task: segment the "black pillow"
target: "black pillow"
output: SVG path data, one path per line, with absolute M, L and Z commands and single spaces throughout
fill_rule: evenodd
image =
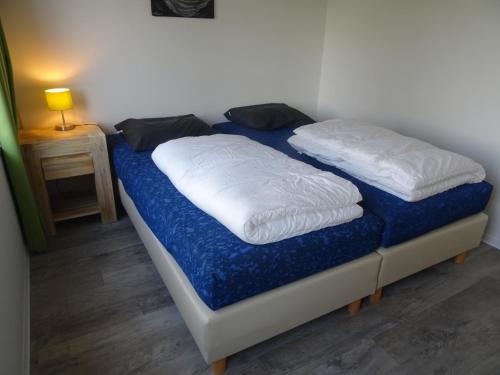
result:
M 190 136 L 199 136 L 216 134 L 216 131 L 207 124 L 195 116 L 191 114 L 189 115 L 159 118 L 135 119 L 127 119 L 115 125 L 115 129 L 122 132 L 128 144 L 136 151 L 142 151 L 151 150 L 155 148 L 159 145 L 170 140 Z
M 294 127 L 314 123 L 315 121 L 303 113 L 285 104 L 279 103 L 270 103 L 268 104 L 264 104 L 241 107 L 233 108 L 227 111 L 224 115 L 229 121 L 251 128 L 265 130 L 271 130 L 283 127 Z

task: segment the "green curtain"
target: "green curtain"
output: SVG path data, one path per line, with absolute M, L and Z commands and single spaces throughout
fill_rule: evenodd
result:
M 21 224 L 27 245 L 30 250 L 39 252 L 47 249 L 47 242 L 44 231 L 42 219 L 31 189 L 23 161 L 20 147 L 18 141 L 18 119 L 16 113 L 12 68 L 2 24 L 0 19 L 0 84 L 1 88 L 0 95 L 0 142 L 8 176 L 15 200 L 16 205 Z

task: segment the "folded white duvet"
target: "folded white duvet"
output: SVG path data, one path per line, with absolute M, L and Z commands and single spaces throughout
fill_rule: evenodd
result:
M 362 199 L 359 192 L 352 183 L 331 173 L 322 171 L 306 164 L 290 158 L 282 153 L 242 136 L 221 134 L 209 136 L 180 138 L 163 144 L 156 148 L 152 155 L 153 160 L 159 169 L 166 174 L 175 187 L 194 204 L 199 208 L 215 218 L 243 241 L 254 244 L 270 243 L 324 228 L 345 223 L 362 216 L 363 210 L 357 203 Z
M 422 141 L 401 135 L 391 130 L 353 121 L 337 119 L 300 127 L 295 130 L 296 134 L 287 141 L 297 150 L 315 158 L 324 163 L 334 165 L 357 178 L 408 201 L 417 201 L 466 183 L 476 183 L 485 179 L 484 168 L 469 158 L 441 149 Z

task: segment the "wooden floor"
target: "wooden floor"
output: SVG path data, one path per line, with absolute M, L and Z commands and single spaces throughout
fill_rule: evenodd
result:
M 31 257 L 31 374 L 89 374 L 93 375 L 124 374 L 210 374 L 196 346 L 130 222 L 125 218 L 115 224 L 102 226 L 94 217 L 62 225 L 49 253 Z M 500 251 L 484 245 L 472 252 L 465 265 L 457 266 L 450 260 L 386 288 L 380 305 L 372 306 L 365 301 L 362 311 L 357 316 L 350 316 L 345 309 L 334 312 L 231 357 L 227 374 L 445 374 L 500 374 Z

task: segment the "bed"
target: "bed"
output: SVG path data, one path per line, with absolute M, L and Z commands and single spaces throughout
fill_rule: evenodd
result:
M 441 209 L 426 211 L 422 208 L 415 217 L 422 218 L 419 225 L 409 225 L 400 219 L 401 212 L 411 217 L 411 210 L 404 211 L 398 204 L 390 214 L 384 215 L 383 209 L 390 206 L 391 197 L 370 196 L 370 188 L 340 172 L 335 173 L 354 181 L 365 198 L 363 204 L 366 211 L 363 217 L 350 223 L 325 229 L 272 244 L 256 246 L 244 243 L 215 220 L 197 208 L 173 187 L 166 176 L 158 170 L 151 159 L 151 152 L 134 152 L 120 135 L 113 135 L 109 140 L 121 200 L 196 342 L 205 360 L 212 364 L 214 373 L 221 374 L 225 369 L 227 357 L 242 350 L 348 304 L 350 312 L 357 312 L 361 299 L 369 295 L 378 296 L 383 286 L 440 261 L 456 255 L 478 246 L 488 218 L 481 211 L 481 198 L 470 199 L 473 203 L 445 217 L 441 213 L 447 206 L 453 212 L 452 200 L 442 203 Z M 286 142 L 288 129 L 270 132 L 249 131 L 228 123 L 215 126 L 220 131 L 235 134 L 242 134 L 323 169 L 331 168 L 295 152 Z M 488 195 L 492 187 L 484 182 L 478 195 Z M 471 191 L 472 196 L 477 196 L 478 191 Z M 429 221 L 430 214 L 437 216 Z M 459 190 L 456 195 L 467 193 Z
M 151 160 L 151 152 L 134 152 L 119 134 L 109 137 L 114 169 L 118 178 L 119 192 L 122 202 L 198 345 L 203 356 L 208 363 L 214 363 L 214 372 L 218 373 L 225 357 L 348 304 L 351 312 L 357 312 L 361 299 L 375 292 L 377 285 L 381 256 L 375 252 L 379 245 L 383 222 L 370 212 L 351 222 L 267 245 L 251 245 L 242 241 L 214 219 L 196 207 L 176 189 Z

